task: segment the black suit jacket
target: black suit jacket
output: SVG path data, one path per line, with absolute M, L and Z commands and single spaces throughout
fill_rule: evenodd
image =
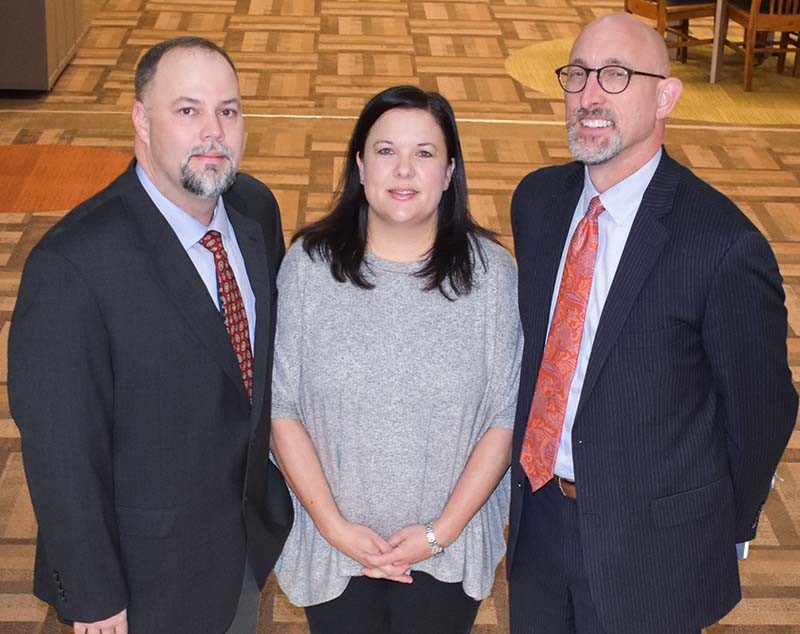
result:
M 604 627 L 612 634 L 668 634 L 700 628 L 721 618 L 740 598 L 735 542 L 753 538 L 774 470 L 794 425 L 798 402 L 787 363 L 785 300 L 777 264 L 767 241 L 733 203 L 664 153 L 638 211 L 599 322 L 572 433 L 581 539 L 592 596 Z M 519 531 L 523 486 L 529 486 L 519 463 L 524 431 L 544 347 L 555 280 L 571 217 L 583 188 L 584 166 L 576 163 L 537 170 L 522 181 L 512 199 L 512 221 L 519 272 L 519 300 L 525 343 L 513 448 L 508 570 L 513 567 L 516 544 L 527 537 Z
M 127 606 L 131 634 L 159 632 L 217 634 L 228 628 L 236 609 L 247 556 L 263 586 L 293 522 L 291 505 L 283 478 L 269 462 L 270 397 L 276 294 L 275 277 L 284 249 L 277 203 L 265 185 L 242 173 L 224 199 L 256 299 L 253 402 L 251 407 L 222 317 L 177 237 L 139 183 L 133 164 L 104 191 L 74 209 L 44 236 L 27 261 L 9 337 L 9 389 L 11 412 L 21 431 L 25 469 L 39 526 L 34 593 L 55 607 L 62 619 L 89 622 L 109 617 Z

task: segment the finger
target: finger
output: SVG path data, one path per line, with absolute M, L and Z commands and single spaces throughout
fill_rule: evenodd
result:
M 361 571 L 363 575 L 371 578 L 378 579 L 386 578 L 388 576 L 379 568 L 371 568 L 366 566 L 362 567 Z
M 394 551 L 383 555 L 369 555 L 365 557 L 365 561 L 373 567 L 383 567 L 391 565 L 405 565 L 407 568 L 407 563 L 406 559 L 400 556 Z
M 390 543 L 379 536 L 376 533 L 373 540 L 380 553 L 383 554 L 390 552 L 394 548 Z
M 413 578 L 408 574 L 402 574 L 398 575 L 387 577 L 388 580 L 397 582 L 402 583 L 409 584 L 413 583 Z
M 405 541 L 406 541 L 407 537 L 404 532 L 405 528 L 404 530 L 397 533 L 393 535 L 387 540 L 389 544 L 392 548 L 396 548 Z
M 393 576 L 401 575 L 406 573 L 404 572 L 408 570 L 408 563 L 394 563 L 378 566 L 371 566 L 375 569 L 380 569 L 386 577 Z

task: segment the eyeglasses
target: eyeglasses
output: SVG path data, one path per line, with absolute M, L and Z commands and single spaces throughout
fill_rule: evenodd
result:
M 618 65 L 607 65 L 597 68 L 590 68 L 573 64 L 569 64 L 556 69 L 555 73 L 563 90 L 568 93 L 579 93 L 585 88 L 590 72 L 596 72 L 598 83 L 603 90 L 610 94 L 617 94 L 626 90 L 633 75 L 640 75 L 662 79 L 667 79 L 662 75 L 638 71 Z

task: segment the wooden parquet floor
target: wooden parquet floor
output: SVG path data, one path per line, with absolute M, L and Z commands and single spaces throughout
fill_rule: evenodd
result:
M 180 34 L 197 33 L 224 45 L 239 66 L 249 130 L 243 168 L 269 183 L 279 199 L 287 235 L 324 212 L 334 186 L 353 119 L 368 96 L 391 84 L 410 83 L 441 92 L 451 100 L 458 116 L 467 161 L 472 208 L 478 219 L 510 243 L 509 200 L 518 179 L 534 168 L 567 160 L 562 102 L 520 86 L 504 71 L 504 60 L 511 52 L 532 43 L 576 36 L 581 26 L 598 15 L 622 8 L 621 0 L 339 0 L 85 0 L 87 31 L 74 60 L 49 94 L 0 93 L 0 146 L 35 143 L 97 146 L 132 152 L 132 132 L 129 115 L 134 67 L 144 49 L 157 41 Z M 789 314 L 789 355 L 795 377 L 800 373 L 800 127 L 722 126 L 674 121 L 666 141 L 668 152 L 737 202 L 770 239 L 783 270 Z M 794 436 L 778 471 L 783 480 L 771 496 L 749 559 L 741 564 L 745 599 L 729 616 L 706 631 L 710 634 L 800 634 L 800 437 Z M 9 416 L 5 389 L 0 390 L 0 632 L 5 634 L 66 633 L 49 608 L 31 596 L 35 522 L 25 484 L 18 433 Z M 22 265 L 32 245 L 66 210 L 44 210 L 34 213 L 0 213 L 0 382 L 6 382 L 5 346 Z M 262 601 L 261 631 L 279 634 L 307 633 L 303 612 L 289 605 L 271 578 Z M 492 596 L 482 604 L 475 634 L 508 633 L 506 585 L 499 573 Z M 740 83 L 740 75 L 727 73 L 722 80 Z M 755 73 L 774 73 L 767 65 Z

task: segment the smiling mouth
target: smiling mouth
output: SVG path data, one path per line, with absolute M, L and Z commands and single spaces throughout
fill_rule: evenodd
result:
M 576 124 L 582 128 L 596 130 L 615 127 L 615 118 L 610 111 L 602 109 L 589 110 L 581 108 L 573 112 L 570 118 L 572 125 Z
M 397 199 L 403 200 L 407 200 L 413 198 L 417 194 L 417 190 L 405 189 L 390 189 L 389 191 L 390 195 Z
M 582 127 L 595 129 L 599 129 L 613 127 L 614 125 L 613 121 L 605 119 L 579 119 L 579 122 Z

